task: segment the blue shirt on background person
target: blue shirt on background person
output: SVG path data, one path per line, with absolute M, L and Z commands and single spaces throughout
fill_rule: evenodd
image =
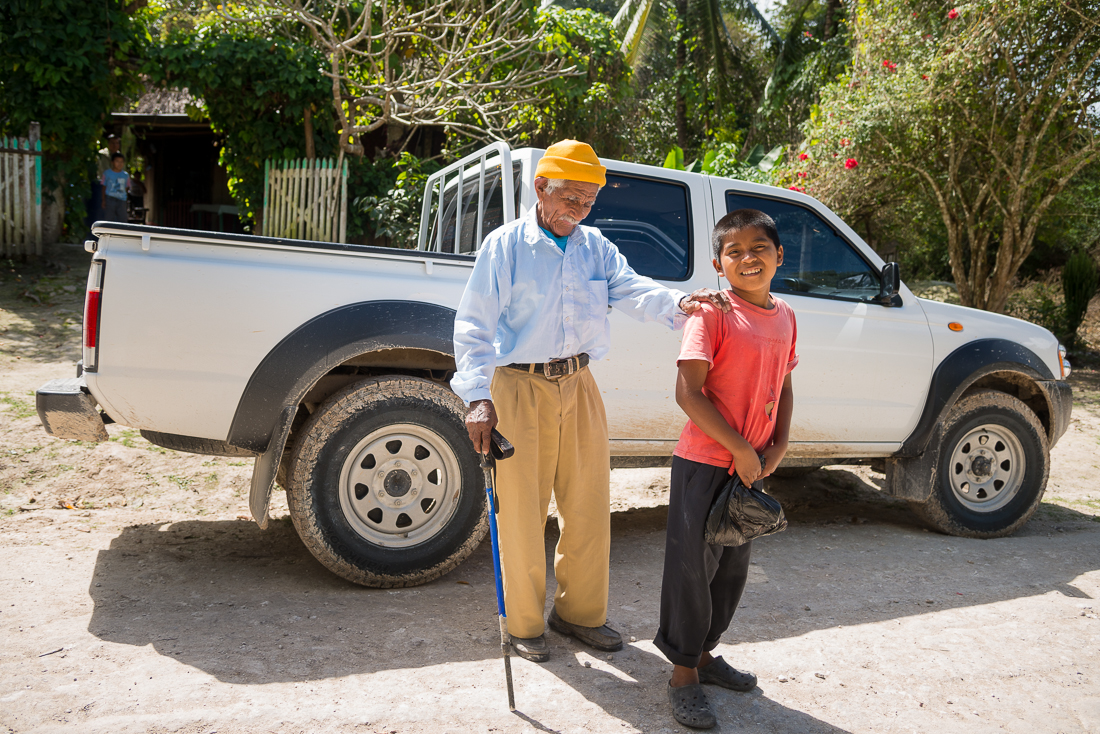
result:
M 102 180 L 105 195 L 109 197 L 126 201 L 128 196 L 129 178 L 129 174 L 125 171 L 116 171 L 109 169 L 104 172 Z

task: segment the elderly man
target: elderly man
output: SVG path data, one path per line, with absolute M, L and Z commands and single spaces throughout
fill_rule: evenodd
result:
M 603 357 L 609 349 L 608 305 L 615 306 L 635 318 L 677 329 L 702 298 L 728 310 L 725 294 L 703 289 L 690 295 L 664 287 L 634 272 L 618 249 L 595 228 L 578 225 L 590 213 L 607 172 L 589 145 L 568 139 L 551 146 L 537 164 L 534 183 L 538 204 L 523 218 L 496 229 L 485 239 L 456 315 L 454 337 L 457 371 L 450 385 L 469 406 L 466 424 L 476 451 L 488 451 L 490 430 L 495 426 L 517 447 L 514 457 L 497 465 L 498 519 L 506 604 L 513 646 L 519 656 L 541 663 L 549 658 L 543 619 L 546 593 L 544 531 L 551 491 L 557 501 L 560 533 L 554 560 L 557 588 L 548 620 L 550 627 L 604 652 L 622 648 L 621 635 L 606 625 L 609 578 L 610 517 L 609 502 L 609 445 L 604 406 L 587 362 Z

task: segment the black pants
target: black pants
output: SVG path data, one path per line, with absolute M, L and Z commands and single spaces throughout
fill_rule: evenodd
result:
M 745 587 L 751 550 L 751 541 L 737 548 L 706 544 L 703 537 L 705 521 L 714 497 L 728 479 L 728 469 L 673 457 L 661 598 L 660 626 L 654 642 L 673 664 L 691 668 L 697 667 L 703 652 L 713 650 L 730 624 Z

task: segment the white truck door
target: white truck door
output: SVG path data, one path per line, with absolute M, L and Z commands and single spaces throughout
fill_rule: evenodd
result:
M 653 168 L 610 162 L 606 183 L 584 224 L 594 226 L 617 245 L 635 271 L 673 288 L 688 292 L 700 287 L 718 287 L 715 273 L 699 267 L 699 252 L 708 248 L 710 198 L 702 176 L 669 170 L 656 174 Z M 605 402 L 613 455 L 667 455 L 671 452 L 687 419 L 675 402 L 673 391 L 681 333 L 654 324 L 639 322 L 613 308 L 609 316 L 611 327 L 611 348 L 607 357 L 590 365 Z
M 710 179 L 716 217 L 744 207 L 765 211 L 775 220 L 784 252 L 784 261 L 773 281 L 771 291 L 791 304 L 797 316 L 799 365 L 793 374 L 795 397 L 791 457 L 850 451 L 863 457 L 893 453 L 916 425 L 925 402 L 933 365 L 933 345 L 926 317 L 916 298 L 902 285 L 898 306 L 887 306 L 873 301 L 880 289 L 881 259 L 832 213 L 808 197 L 724 179 Z

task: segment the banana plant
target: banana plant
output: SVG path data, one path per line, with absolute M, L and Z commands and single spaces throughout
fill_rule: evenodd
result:
M 746 178 L 742 173 L 751 169 L 753 181 L 758 178 L 758 174 L 768 174 L 780 163 L 785 152 L 784 146 L 778 145 L 769 150 L 759 144 L 752 148 L 744 159 L 738 160 L 732 146 L 724 145 L 708 150 L 701 162 L 696 160 L 685 166 L 683 150 L 678 146 L 672 146 L 665 158 L 663 168 L 692 172 L 698 169 L 701 173 Z
M 689 16 L 705 21 L 699 25 L 700 32 L 715 58 L 720 58 L 728 48 L 740 57 L 741 53 L 734 42 L 724 21 L 723 12 L 729 12 L 739 19 L 754 25 L 777 47 L 781 41 L 778 34 L 751 0 L 690 0 L 686 3 Z M 646 33 L 651 31 L 651 20 L 654 16 L 654 10 L 660 10 L 670 0 L 624 0 L 613 20 L 613 25 L 622 42 L 620 49 L 630 65 L 636 66 Z

